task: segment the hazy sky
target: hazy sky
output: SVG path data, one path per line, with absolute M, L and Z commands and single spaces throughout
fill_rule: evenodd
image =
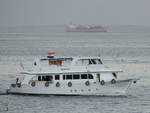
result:
M 150 0 L 0 0 L 0 25 L 41 25 L 62 24 L 68 24 L 71 22 L 77 24 L 100 24 L 104 25 L 115 24 L 122 24 L 143 25 L 150 25 Z

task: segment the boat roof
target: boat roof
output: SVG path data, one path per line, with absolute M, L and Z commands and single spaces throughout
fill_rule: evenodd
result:
M 40 66 L 36 68 L 31 71 L 26 71 L 20 73 L 24 74 L 27 74 L 32 75 L 36 74 L 37 75 L 47 75 L 56 74 L 73 73 L 109 73 L 107 72 L 112 73 L 122 72 L 122 70 L 118 69 L 114 69 L 103 65 L 103 63 L 101 61 L 101 57 L 97 56 L 89 56 L 83 57 L 79 56 L 77 57 L 53 57 L 43 58 L 39 60 L 42 61 L 60 61 L 58 60 L 65 61 L 71 61 L 71 65 L 63 66 L 64 65 L 59 66 L 55 65 L 51 65 L 51 66 L 47 68 L 48 67 L 40 67 Z M 84 65 L 76 65 L 76 61 L 77 62 L 80 60 L 89 60 L 91 59 L 95 59 L 99 61 L 101 63 L 96 64 Z
M 39 60 L 43 61 L 48 60 L 55 61 L 59 60 L 64 61 L 71 60 L 72 62 L 73 58 L 69 57 L 71 58 L 64 58 L 58 57 L 60 58 L 43 58 Z
M 63 61 L 77 59 L 84 59 L 82 60 L 91 59 L 101 59 L 101 57 L 97 56 L 93 56 L 83 57 L 79 56 L 77 57 L 60 57 L 48 58 L 44 58 L 40 59 L 41 61 L 46 60 L 55 60 L 53 61 L 58 60 L 62 60 Z
M 59 67 L 53 66 L 50 68 L 42 68 L 37 70 L 27 71 L 22 72 L 21 74 L 37 75 L 45 75 L 60 74 L 64 74 L 69 73 L 73 74 L 78 73 L 115 73 L 122 72 L 122 70 L 109 67 L 102 65 L 95 65 L 97 66 L 92 65 L 90 66 L 75 66 L 61 67 L 61 66 Z

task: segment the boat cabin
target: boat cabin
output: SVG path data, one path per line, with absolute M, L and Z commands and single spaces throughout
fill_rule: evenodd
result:
M 48 61 L 48 65 L 50 66 L 54 65 L 58 66 L 62 66 L 75 65 L 85 66 L 88 65 L 94 65 L 103 64 L 100 58 L 101 57 L 73 57 L 75 58 L 69 57 L 68 58 L 64 57 L 66 58 L 60 57 L 56 58 L 48 58 L 40 59 L 41 62 L 46 61 Z

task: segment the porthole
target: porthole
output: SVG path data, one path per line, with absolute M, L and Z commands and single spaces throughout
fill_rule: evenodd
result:
M 114 80 L 113 78 L 111 81 L 111 84 L 115 84 L 116 82 L 115 78 Z
M 101 85 L 105 85 L 105 81 L 103 79 L 100 83 Z
M 60 83 L 58 81 L 56 84 L 56 87 L 59 87 L 60 85 Z
M 91 91 L 91 89 L 88 89 L 88 91 Z
M 72 87 L 72 83 L 70 82 L 68 82 L 68 87 Z
M 45 87 L 48 87 L 49 86 L 49 82 L 46 82 L 45 85 Z
M 31 85 L 33 88 L 36 84 L 34 80 L 31 84 Z
M 86 86 L 89 86 L 90 84 L 89 80 L 88 82 L 87 80 L 85 83 Z

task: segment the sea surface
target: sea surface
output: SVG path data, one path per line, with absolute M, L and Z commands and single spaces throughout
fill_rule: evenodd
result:
M 60 29 L 58 26 L 53 29 L 53 25 L 49 32 L 40 32 L 44 29 L 39 29 L 39 31 L 33 32 L 31 29 L 31 32 L 27 31 L 23 32 L 4 32 L 0 33 L 0 113 L 150 113 L 150 31 L 144 32 L 145 28 L 142 32 L 137 32 L 135 28 L 135 30 L 129 30 L 130 28 L 125 32 L 120 31 L 112 28 L 110 32 L 104 33 L 77 33 L 65 32 L 65 27 Z M 28 67 L 29 62 L 31 62 L 36 58 L 42 57 L 46 56 L 48 52 L 55 52 L 57 56 L 101 56 L 105 64 L 109 64 L 112 66 L 117 66 L 122 68 L 125 72 L 123 77 L 135 77 L 140 79 L 137 83 L 129 89 L 126 95 L 122 96 L 64 96 L 24 95 L 7 95 L 5 91 L 8 89 L 10 84 L 15 81 L 15 76 L 20 70 L 20 68 L 18 69 L 20 62 L 22 62 Z

